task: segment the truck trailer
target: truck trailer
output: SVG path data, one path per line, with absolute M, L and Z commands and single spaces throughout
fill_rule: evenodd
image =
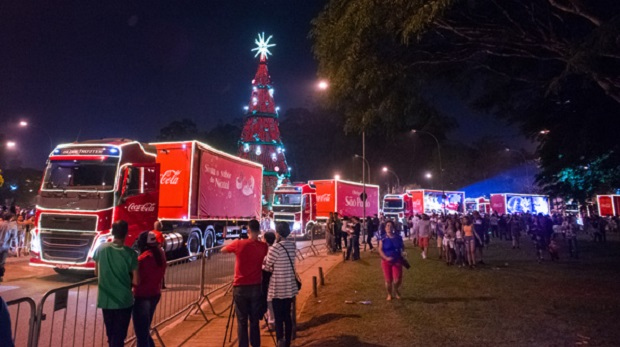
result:
M 492 211 L 500 215 L 506 214 L 525 213 L 541 214 L 548 215 L 550 212 L 548 196 L 544 195 L 510 193 L 498 193 L 496 194 L 491 194 L 490 197 L 491 207 Z
M 38 196 L 35 226 L 32 231 L 31 265 L 53 267 L 59 272 L 66 270 L 94 270 L 92 255 L 101 244 L 112 240 L 111 227 L 114 221 L 123 219 L 130 225 L 125 244 L 132 247 L 141 233 L 152 229 L 155 221 L 162 221 L 166 251 L 196 254 L 203 250 L 223 243 L 224 239 L 238 237 L 249 220 L 260 218 L 262 195 L 262 166 L 215 149 L 201 142 L 189 141 L 145 144 L 125 139 L 104 139 L 59 145 L 50 154 Z
M 411 197 L 411 202 L 412 214 L 450 213 L 465 213 L 465 193 L 461 191 L 447 191 L 423 189 L 416 189 L 414 190 L 407 190 L 407 194 Z
M 620 216 L 620 195 L 597 195 L 597 200 L 598 212 L 599 216 L 605 217 L 610 216 Z

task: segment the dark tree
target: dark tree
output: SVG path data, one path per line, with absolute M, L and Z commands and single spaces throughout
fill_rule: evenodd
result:
M 180 141 L 197 140 L 204 141 L 205 137 L 205 133 L 197 128 L 197 125 L 191 120 L 187 119 L 183 119 L 179 121 L 177 120 L 173 121 L 168 125 L 160 130 L 160 134 L 156 137 L 158 141 Z
M 445 122 L 428 101 L 430 90 L 448 88 L 457 91 L 475 108 L 509 120 L 520 126 L 526 135 L 541 140 L 538 153 L 542 170 L 538 181 L 551 192 L 572 196 L 589 195 L 608 186 L 618 186 L 618 175 L 604 177 L 605 185 L 561 184 L 565 168 L 577 175 L 577 181 L 588 180 L 577 167 L 593 167 L 601 160 L 611 172 L 616 172 L 620 164 L 617 157 L 618 141 L 608 135 L 620 132 L 616 119 L 620 102 L 620 2 L 613 0 L 590 1 L 564 0 L 401 0 L 385 1 L 363 0 L 333 0 L 313 23 L 314 53 L 319 61 L 320 75 L 330 78 L 332 106 L 345 110 L 348 125 L 364 128 L 378 123 L 388 130 L 406 126 L 437 128 L 436 133 L 445 128 Z M 566 137 L 575 144 L 588 143 L 583 149 L 580 145 L 567 146 Z M 606 129 L 597 129 L 592 123 L 602 124 Z M 580 98 L 588 104 L 587 108 L 575 99 Z M 556 162 L 561 153 L 563 161 Z M 540 131 L 549 130 L 541 137 Z

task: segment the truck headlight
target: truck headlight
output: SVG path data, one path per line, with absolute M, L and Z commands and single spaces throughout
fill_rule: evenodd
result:
M 301 228 L 301 224 L 298 222 L 294 222 L 293 226 L 293 230 L 300 230 Z
M 100 236 L 95 240 L 95 241 L 92 248 L 88 255 L 89 258 L 92 258 L 94 254 L 94 253 L 99 247 L 101 245 L 112 240 L 109 240 L 112 236 L 108 234 Z
M 40 239 L 37 232 L 34 231 L 38 229 L 33 229 L 30 231 L 31 235 L 30 251 L 36 253 L 41 253 L 41 248 Z

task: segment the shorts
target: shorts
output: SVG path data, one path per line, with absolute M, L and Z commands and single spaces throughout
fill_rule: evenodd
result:
M 443 238 L 443 246 L 446 247 L 451 248 L 449 249 L 454 249 L 455 246 L 454 239 Z
M 383 270 L 385 281 L 389 283 L 401 281 L 402 277 L 402 264 L 401 260 L 399 260 L 392 262 L 386 260 L 382 260 L 381 265 Z
M 466 244 L 471 242 L 475 240 L 475 237 L 473 236 L 465 236 L 464 239 Z
M 421 248 L 428 248 L 429 242 L 429 237 L 420 237 L 419 239 L 418 246 Z

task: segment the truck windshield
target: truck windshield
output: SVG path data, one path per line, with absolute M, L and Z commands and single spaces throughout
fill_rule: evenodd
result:
M 118 158 L 108 158 L 100 160 L 78 160 L 56 161 L 50 161 L 45 171 L 44 181 L 43 185 L 44 189 L 81 189 L 92 190 L 111 189 L 114 185 L 116 173 Z
M 288 194 L 277 194 L 276 192 L 274 200 L 274 205 L 297 205 L 295 206 L 301 205 L 302 195 L 298 193 Z
M 401 208 L 403 207 L 403 203 L 402 200 L 398 199 L 388 199 L 384 200 L 384 208 Z

